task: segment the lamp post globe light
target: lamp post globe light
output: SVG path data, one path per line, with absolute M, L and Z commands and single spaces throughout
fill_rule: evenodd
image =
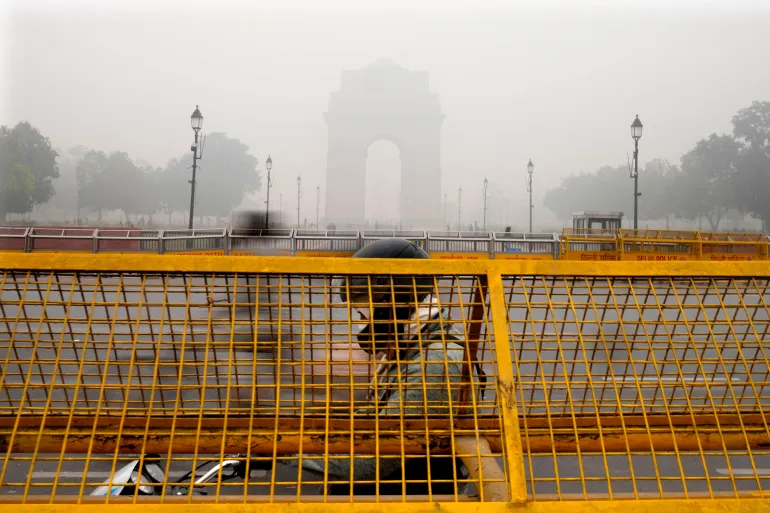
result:
M 643 125 L 639 118 L 638 113 L 631 125 L 631 136 L 634 141 L 635 146 L 634 151 L 634 168 L 630 177 L 634 179 L 634 229 L 638 229 L 638 199 L 641 194 L 638 190 L 638 143 L 642 136 Z
M 202 127 L 203 117 L 197 104 L 195 109 L 191 116 L 191 126 L 194 132 L 194 141 L 191 146 L 191 150 L 193 154 L 192 178 L 189 182 L 191 185 L 191 197 L 189 215 L 188 229 L 192 230 L 193 228 L 194 209 L 196 181 L 197 161 L 199 157 L 198 148 L 198 135 Z
M 270 194 L 270 190 L 273 184 L 273 176 L 271 176 L 272 164 L 272 160 L 270 154 L 265 163 L 266 168 L 267 172 L 267 184 L 266 203 L 266 207 L 265 228 L 269 230 L 269 210 Z
M 534 166 L 530 158 L 527 166 L 527 170 L 528 174 L 527 179 L 527 191 L 529 195 L 529 233 L 533 233 L 533 224 L 532 220 L 533 216 L 532 185 L 533 174 L 534 170 Z

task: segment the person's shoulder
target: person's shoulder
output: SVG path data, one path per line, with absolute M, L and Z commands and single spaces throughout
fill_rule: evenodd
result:
M 437 359 L 433 357 L 439 355 L 442 360 L 445 353 L 448 360 L 463 360 L 464 356 L 464 349 L 463 338 L 448 333 L 438 334 L 433 335 L 425 350 L 428 354 L 428 359 Z

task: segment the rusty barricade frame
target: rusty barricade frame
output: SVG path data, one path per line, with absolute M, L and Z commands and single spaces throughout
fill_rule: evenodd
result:
M 501 403 L 512 496 L 510 503 L 444 503 L 374 504 L 364 503 L 342 504 L 214 504 L 154 504 L 148 503 L 122 504 L 116 500 L 111 502 L 112 507 L 133 511 L 148 510 L 154 512 L 198 509 L 216 511 L 260 511 L 287 513 L 301 511 L 305 513 L 374 511 L 391 513 L 396 509 L 403 513 L 433 511 L 437 508 L 459 513 L 484 512 L 502 513 L 514 506 L 515 510 L 538 512 L 575 511 L 579 512 L 612 511 L 637 512 L 648 511 L 663 512 L 696 511 L 705 513 L 727 511 L 748 512 L 770 510 L 770 498 L 714 498 L 642 500 L 592 500 L 569 502 L 528 502 L 512 359 L 509 351 L 499 351 L 498 355 L 499 379 L 497 385 L 502 395 Z M 486 261 L 482 262 L 365 260 L 300 258 L 292 259 L 262 258 L 259 272 L 366 274 L 385 268 L 390 274 L 474 274 L 486 277 L 495 339 L 508 340 L 510 332 L 507 323 L 509 314 L 504 300 L 503 276 L 581 276 L 589 278 L 608 275 L 645 278 L 663 276 L 673 279 L 685 279 L 694 277 L 717 278 L 743 277 L 752 279 L 770 276 L 770 267 L 764 262 L 683 262 L 679 263 L 524 262 Z M 47 254 L 21 255 L 0 255 L 0 267 L 6 270 L 77 271 L 146 272 L 252 272 L 253 264 L 238 258 L 212 258 L 181 255 L 172 259 L 157 256 L 105 255 L 85 258 L 75 254 Z M 11 513 L 95 511 L 105 505 L 82 503 L 79 498 L 75 504 L 15 504 L 10 497 L 2 497 L 3 510 Z

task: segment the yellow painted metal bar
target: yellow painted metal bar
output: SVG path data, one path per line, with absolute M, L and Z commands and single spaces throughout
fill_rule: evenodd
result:
M 504 301 L 504 293 L 501 275 L 497 272 L 493 272 L 488 275 L 488 285 L 494 335 L 494 347 L 498 370 L 498 380 L 497 384 L 500 404 L 502 410 L 505 451 L 508 467 L 509 484 L 511 489 L 511 503 L 522 503 L 527 501 L 526 479 L 524 467 L 522 443 L 515 397 L 513 364 L 511 356 L 509 335 L 507 324 L 507 311 Z
M 375 259 L 255 257 L 249 259 L 227 256 L 220 257 L 116 254 L 32 254 L 0 254 L 0 269 L 13 270 L 40 270 L 101 272 L 166 272 L 233 273 L 360 274 L 424 274 L 428 275 L 455 274 L 475 275 L 497 272 L 503 275 L 553 275 L 623 277 L 647 276 L 666 277 L 755 277 L 770 276 L 770 261 L 701 262 L 694 261 L 678 262 L 588 262 L 566 261 L 518 261 L 504 260 L 472 261 Z
M 513 506 L 507 503 L 443 502 L 402 503 L 398 502 L 375 503 L 365 498 L 355 503 L 294 503 L 262 504 L 253 502 L 246 504 L 212 503 L 203 498 L 194 504 L 181 504 L 170 500 L 163 504 L 150 500 L 132 504 L 121 503 L 121 498 L 114 498 L 108 507 L 111 513 L 314 513 L 435 513 L 441 511 L 448 513 L 565 513 L 753 513 L 770 512 L 770 499 L 755 498 L 747 499 L 693 499 L 628 501 L 624 500 L 589 501 L 554 501 L 532 502 Z M 105 508 L 103 504 L 24 504 L 7 504 L 0 499 L 4 513 L 101 513 Z

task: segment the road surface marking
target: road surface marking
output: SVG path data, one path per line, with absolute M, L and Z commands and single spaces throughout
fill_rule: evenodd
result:
M 737 469 L 733 468 L 732 471 L 732 475 L 748 475 L 752 476 L 756 475 L 761 476 L 770 476 L 770 468 L 757 468 L 755 473 L 753 469 L 749 468 L 743 468 Z M 729 475 L 731 473 L 729 469 L 725 468 L 716 469 L 717 473 L 725 475 Z
M 699 377 L 688 377 L 683 380 L 678 377 L 663 377 L 659 378 L 654 376 L 648 376 L 636 378 L 632 376 L 621 376 L 614 378 L 614 381 L 628 381 L 633 382 L 637 381 L 660 382 L 703 382 L 703 378 Z M 729 379 L 720 377 L 716 377 L 708 380 L 708 383 L 722 383 L 743 382 L 741 378 L 734 377 Z M 612 382 L 613 378 L 593 378 L 593 382 Z

